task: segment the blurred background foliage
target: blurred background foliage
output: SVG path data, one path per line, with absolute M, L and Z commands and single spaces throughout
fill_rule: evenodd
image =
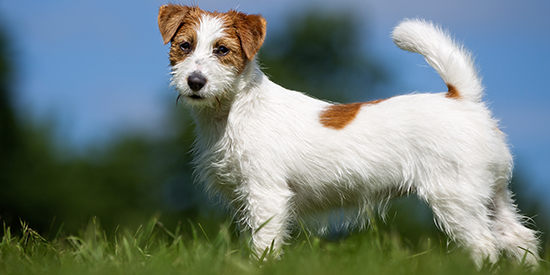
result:
M 171 119 L 172 134 L 161 138 L 152 138 L 129 133 L 100 148 L 91 147 L 77 153 L 54 138 L 55 124 L 47 121 L 31 122 L 17 115 L 13 102 L 17 63 L 10 51 L 10 40 L 0 32 L 0 221 L 6 225 L 16 229 L 21 220 L 28 222 L 31 227 L 47 236 L 61 230 L 69 235 L 85 227 L 92 217 L 97 217 L 108 232 L 120 226 L 136 226 L 145 222 L 152 216 L 160 213 L 162 222 L 168 226 L 189 220 L 202 223 L 204 227 L 215 231 L 223 221 L 229 219 L 218 200 L 204 194 L 200 186 L 194 183 L 189 151 L 193 140 L 193 125 L 184 107 L 174 108 L 174 102 L 166 102 L 166 108 L 175 112 L 166 119 Z M 384 67 L 384 61 L 369 55 L 369 46 L 361 43 L 357 20 L 353 13 L 313 11 L 304 15 L 290 17 L 285 28 L 269 35 L 260 55 L 260 61 L 265 72 L 276 82 L 288 88 L 306 92 L 316 97 L 334 101 L 348 102 L 365 98 L 375 93 L 377 85 L 394 81 L 388 68 Z M 405 198 L 392 203 L 385 223 L 376 223 L 386 229 L 401 233 L 414 243 L 420 238 L 428 236 L 442 236 L 435 227 L 427 207 L 414 198 Z M 526 184 L 521 172 L 517 170 L 513 186 L 518 195 L 517 200 L 523 212 L 536 220 L 538 228 L 543 231 L 549 228 L 548 217 L 543 208 L 523 190 Z M 337 237 L 346 233 L 336 232 Z
M 343 102 L 352 101 L 374 92 L 377 85 L 389 81 L 389 71 L 382 64 L 382 60 L 378 60 L 369 54 L 369 45 L 361 43 L 365 31 L 358 29 L 361 25 L 353 13 L 349 12 L 330 13 L 324 10 L 312 10 L 307 13 L 293 16 L 288 19 L 284 29 L 267 36 L 266 43 L 260 52 L 260 60 L 264 68 L 264 72 L 279 84 L 286 88 L 301 91 L 305 91 L 309 94 L 321 99 Z

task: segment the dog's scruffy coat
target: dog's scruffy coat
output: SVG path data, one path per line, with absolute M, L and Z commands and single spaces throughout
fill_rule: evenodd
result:
M 254 250 L 260 253 L 271 246 L 280 248 L 293 221 L 334 208 L 357 209 L 356 222 L 360 222 L 367 210 L 378 203 L 403 194 L 414 193 L 431 207 L 439 226 L 453 239 L 471 251 L 474 260 L 479 266 L 486 259 L 494 263 L 502 253 L 519 260 L 524 257 L 529 264 L 536 265 L 538 244 L 535 232 L 522 225 L 522 219 L 513 203 L 508 185 L 512 169 L 512 157 L 504 135 L 482 101 L 483 88 L 469 53 L 438 27 L 422 20 L 404 20 L 393 31 L 394 42 L 402 49 L 421 54 L 440 75 L 448 87 L 447 93 L 417 93 L 364 103 L 332 104 L 282 87 L 269 80 L 260 70 L 254 57 L 264 42 L 266 23 L 261 16 L 232 11 L 225 13 L 207 12 L 198 8 L 171 4 L 160 7 L 158 24 L 165 43 L 171 42 L 169 57 L 172 70 L 172 85 L 179 91 L 179 97 L 188 103 L 196 124 L 197 139 L 194 148 L 196 172 L 212 191 L 220 193 L 227 198 L 243 225 L 251 230 Z

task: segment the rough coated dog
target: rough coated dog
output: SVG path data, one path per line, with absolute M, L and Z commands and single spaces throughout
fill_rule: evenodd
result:
M 482 101 L 483 88 L 469 53 L 453 41 L 448 34 L 431 23 L 420 20 L 405 20 L 393 30 L 393 41 L 402 49 L 421 54 L 440 75 L 448 87 L 448 92 L 431 94 L 419 93 L 362 103 L 334 104 L 312 98 L 302 93 L 286 89 L 270 81 L 260 70 L 254 57 L 264 42 L 267 22 L 261 16 L 232 11 L 225 13 L 203 11 L 199 8 L 169 4 L 159 8 L 158 24 L 165 44 L 171 42 L 169 58 L 172 70 L 172 84 L 190 107 L 196 124 L 195 163 L 198 176 L 213 191 L 225 196 L 238 215 L 240 223 L 251 230 L 254 250 L 259 253 L 272 246 L 280 250 L 293 222 L 316 213 L 335 208 L 355 210 L 354 223 L 365 221 L 368 209 L 395 196 L 414 193 L 431 207 L 438 224 L 451 238 L 471 251 L 474 261 L 480 266 L 486 258 L 494 264 L 502 253 L 519 260 L 524 257 L 530 265 L 537 265 L 538 242 L 535 232 L 525 227 L 511 197 L 508 185 L 512 169 L 512 157 L 504 135 Z

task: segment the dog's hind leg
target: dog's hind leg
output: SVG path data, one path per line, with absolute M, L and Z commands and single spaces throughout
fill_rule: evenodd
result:
M 517 209 L 513 202 L 511 192 L 507 189 L 508 181 L 505 177 L 497 180 L 497 184 L 495 187 L 495 191 L 492 204 L 488 207 L 493 209 L 493 230 L 501 249 L 505 251 L 507 255 L 520 261 L 524 261 L 527 265 L 538 266 L 538 240 L 536 236 L 536 232 L 524 226 L 522 222 L 525 218 L 519 214 Z
M 482 193 L 490 193 L 489 188 L 479 188 L 476 190 L 475 186 L 464 182 L 449 181 L 448 179 L 443 182 L 435 182 L 426 190 L 418 190 L 419 195 L 427 201 L 433 212 L 438 226 L 460 245 L 469 250 L 474 261 L 479 268 L 483 265 L 484 261 L 487 260 L 492 263 L 497 262 L 499 257 L 499 249 L 497 244 L 497 240 L 491 229 L 491 223 L 490 212 L 486 205 L 491 195 Z

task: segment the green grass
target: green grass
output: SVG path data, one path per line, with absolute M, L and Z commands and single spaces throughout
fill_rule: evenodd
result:
M 94 220 L 76 236 L 55 236 L 48 241 L 23 223 L 21 232 L 13 232 L 4 226 L 4 235 L 0 244 L 0 274 L 205 274 L 389 274 L 524 274 L 529 273 L 525 267 L 503 260 L 495 266 L 487 266 L 478 272 L 466 254 L 438 239 L 422 238 L 414 245 L 404 237 L 391 231 L 381 230 L 374 226 L 368 230 L 354 234 L 340 241 L 332 242 L 311 236 L 303 231 L 287 246 L 281 259 L 275 260 L 268 255 L 265 261 L 261 262 L 251 257 L 245 241 L 241 240 L 234 235 L 228 224 L 222 224 L 214 234 L 208 235 L 200 224 L 190 222 L 179 226 L 173 231 L 166 228 L 156 218 L 152 218 L 148 223 L 134 230 L 118 228 L 115 232 L 107 233 L 102 230 L 98 222 Z M 550 270 L 548 263 L 544 261 L 534 274 L 548 274 Z

